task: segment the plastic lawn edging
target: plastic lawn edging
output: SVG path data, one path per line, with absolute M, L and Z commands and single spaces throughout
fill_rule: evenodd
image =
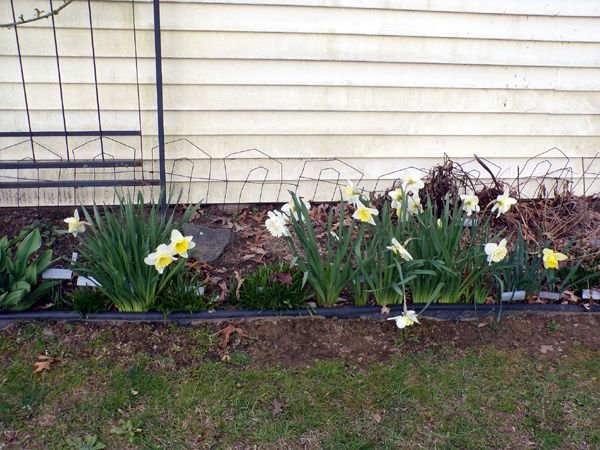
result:
M 361 307 L 349 306 L 326 308 L 283 310 L 218 310 L 211 312 L 198 312 L 192 313 L 178 312 L 165 315 L 159 312 L 102 312 L 83 315 L 74 311 L 42 311 L 4 312 L 0 313 L 0 322 L 29 321 L 79 321 L 102 322 L 166 322 L 189 323 L 195 321 L 220 320 L 232 320 L 291 317 L 318 317 L 344 319 L 367 318 L 378 320 L 384 320 L 402 313 L 402 305 L 392 305 L 389 314 L 382 315 L 380 306 L 365 306 Z M 588 308 L 580 305 L 546 304 L 513 304 L 505 305 L 491 304 L 475 305 L 469 304 L 436 304 L 428 307 L 420 317 L 442 320 L 465 320 L 498 315 L 552 313 L 600 313 L 600 305 L 591 304 Z M 415 304 L 409 306 L 416 311 L 420 311 L 424 305 Z

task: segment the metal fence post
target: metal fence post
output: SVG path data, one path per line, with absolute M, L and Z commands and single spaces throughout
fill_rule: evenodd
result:
M 162 64 L 161 36 L 160 17 L 160 0 L 153 0 L 154 22 L 155 65 L 156 71 L 157 114 L 159 162 L 160 196 L 160 203 L 164 212 L 166 209 L 166 179 L 165 156 L 164 116 L 163 115 L 163 97 Z

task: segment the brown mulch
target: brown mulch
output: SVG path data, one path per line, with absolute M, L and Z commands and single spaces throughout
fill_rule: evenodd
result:
M 257 205 L 232 212 L 225 212 L 217 206 L 202 206 L 191 222 L 209 227 L 232 229 L 234 239 L 220 259 L 210 264 L 191 264 L 202 276 L 209 290 L 225 299 L 233 279 L 239 279 L 253 273 L 260 265 L 291 260 L 292 256 L 285 242 L 270 235 L 263 225 L 269 211 L 281 205 Z M 504 230 L 503 234 L 515 236 L 518 224 L 522 225 L 525 237 L 534 243 L 544 239 L 552 240 L 558 249 L 571 240 L 575 240 L 575 245 L 568 252 L 574 255 L 586 257 L 586 261 L 593 269 L 600 262 L 600 200 L 594 197 L 584 198 L 567 194 L 553 198 L 530 200 L 521 200 L 509 213 L 493 221 L 494 229 Z M 66 234 L 56 234 L 52 230 L 65 230 L 64 218 L 72 215 L 73 207 L 47 207 L 43 208 L 0 208 L 0 236 L 13 237 L 22 230 L 33 225 L 41 228 L 45 246 L 52 248 L 55 257 L 61 257 L 56 266 L 65 266 L 70 260 L 72 252 L 76 251 L 77 240 Z M 325 226 L 330 205 L 323 204 L 312 207 L 311 213 L 319 238 L 326 239 Z

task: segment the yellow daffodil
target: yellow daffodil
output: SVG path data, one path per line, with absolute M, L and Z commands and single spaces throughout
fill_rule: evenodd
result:
M 392 245 L 387 247 L 388 250 L 393 251 L 391 252 L 398 255 L 402 258 L 407 261 L 413 260 L 413 258 L 403 245 L 398 242 L 396 238 L 392 238 L 392 242 L 391 240 Z
M 154 265 L 159 274 L 163 273 L 165 268 L 169 265 L 176 260 L 175 255 L 171 246 L 165 244 L 161 244 L 156 248 L 155 252 L 151 253 L 144 259 L 144 263 L 148 265 Z
M 268 231 L 275 237 L 279 237 L 290 236 L 290 233 L 287 227 L 289 221 L 289 217 L 279 211 L 268 211 L 268 218 L 265 222 L 265 225 Z
M 462 203 L 462 209 L 467 213 L 465 214 L 469 217 L 474 213 L 480 212 L 480 208 L 478 204 L 479 200 L 477 196 L 473 194 L 469 195 L 470 194 L 466 194 L 460 196 Z
M 176 254 L 187 259 L 188 255 L 187 250 L 194 248 L 196 244 L 192 240 L 194 236 L 184 236 L 177 230 L 172 230 L 170 238 L 171 242 L 169 244 L 174 254 Z
M 344 188 L 344 197 L 347 202 L 352 203 L 356 205 L 360 200 L 360 192 L 356 186 L 349 180 L 346 181 L 348 181 L 348 185 Z
M 510 210 L 511 206 L 517 203 L 517 199 L 510 197 L 509 192 L 505 191 L 503 194 L 498 196 L 490 212 L 498 211 L 496 218 L 502 214 L 504 214 Z
M 293 219 L 298 219 L 298 211 L 296 205 L 293 200 L 282 206 L 281 211 L 286 214 L 286 215 L 295 218 Z M 307 211 L 310 210 L 310 202 L 303 199 L 304 198 L 298 197 L 298 200 L 306 207 Z
M 412 192 L 418 194 L 419 190 L 424 187 L 424 183 L 421 179 L 419 174 L 415 172 L 408 172 L 404 178 L 402 188 L 406 192 Z
M 378 210 L 374 208 L 370 208 L 364 205 L 362 202 L 358 201 L 357 208 L 352 217 L 363 222 L 367 222 L 375 226 L 374 218 L 372 217 L 378 215 Z
M 408 310 L 401 315 L 389 318 L 386 320 L 393 320 L 396 322 L 396 326 L 400 329 L 413 325 L 415 323 L 419 324 L 418 317 L 415 311 L 412 310 Z
M 76 237 L 78 233 L 82 233 L 85 232 L 85 225 L 90 225 L 84 221 L 80 221 L 80 217 L 77 209 L 76 211 L 75 209 L 73 217 L 71 217 L 64 219 L 64 222 L 68 224 L 68 233 L 72 234 Z
M 507 242 L 506 239 L 502 239 L 499 244 L 493 243 L 487 243 L 484 248 L 485 252 L 487 255 L 487 260 L 489 264 L 496 263 L 501 261 L 505 258 L 507 254 L 507 250 L 506 246 Z
M 438 229 L 442 229 L 443 225 L 443 223 L 441 219 L 439 217 L 436 222 L 437 227 Z
M 543 264 L 546 269 L 559 269 L 559 261 L 563 261 L 568 259 L 568 256 L 562 253 L 553 251 L 552 249 L 544 248 L 543 251 Z
M 391 201 L 391 207 L 395 209 L 397 209 L 401 208 L 403 196 L 403 190 L 399 188 L 389 192 L 388 195 L 390 197 Z

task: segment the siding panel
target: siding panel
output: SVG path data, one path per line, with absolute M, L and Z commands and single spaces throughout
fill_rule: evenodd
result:
M 484 2 L 476 0 L 234 0 L 212 1 L 162 0 L 165 110 L 168 167 L 175 181 L 187 191 L 186 180 L 195 179 L 190 200 L 206 198 L 210 201 L 276 201 L 303 176 L 302 193 L 324 199 L 334 197 L 336 179 L 362 179 L 365 186 L 383 188 L 407 166 L 432 167 L 446 154 L 466 165 L 467 170 L 482 171 L 472 160 L 474 153 L 488 159 L 502 177 L 541 176 L 549 172 L 572 179 L 577 188 L 599 191 L 600 153 L 600 2 L 547 0 Z M 131 1 L 92 1 L 103 129 L 135 129 L 139 128 L 137 80 L 140 84 L 142 149 L 138 137 L 104 142 L 106 152 L 125 159 L 143 150 L 147 170 L 155 170 L 156 125 L 151 1 L 136 1 L 137 42 L 133 38 Z M 67 124 L 72 131 L 98 128 L 86 1 L 71 4 L 57 18 Z M 33 129 L 62 130 L 53 43 L 48 20 L 19 28 Z M 0 131 L 27 130 L 13 30 L 0 30 Z M 91 195 L 89 190 L 43 190 L 46 203 L 83 201 Z M 80 138 L 68 138 L 77 159 L 97 156 L 100 144 Z M 52 150 L 63 145 L 60 139 L 39 138 L 34 145 L 47 159 L 57 158 Z M 34 193 L 0 193 L 0 203 L 36 202 Z M 1 160 L 27 158 L 29 143 L 0 151 Z M 45 1 L 23 0 L 16 7 L 26 16 Z M 213 179 L 224 180 L 226 167 L 230 183 L 204 183 L 210 166 Z M 0 4 L 0 22 L 8 17 L 7 1 Z M 23 141 L 18 139 L 0 140 L 0 148 Z M 138 73 L 133 59 L 135 42 L 140 59 Z M 111 201 L 111 189 L 95 191 Z M 262 153 L 246 149 L 257 149 L 276 159 L 259 159 Z M 591 172 L 583 183 L 583 167 Z M 527 160 L 543 153 L 534 163 Z M 20 176 L 38 176 L 21 171 Z M 49 179 L 58 174 L 43 173 Z

